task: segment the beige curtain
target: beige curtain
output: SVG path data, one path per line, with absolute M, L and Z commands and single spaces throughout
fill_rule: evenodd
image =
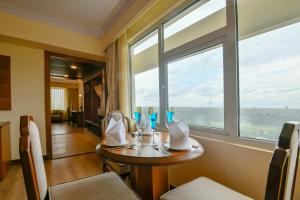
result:
M 129 87 L 129 80 L 128 55 L 128 51 L 127 34 L 125 33 L 120 36 L 117 41 L 110 45 L 107 49 L 106 54 L 107 52 L 106 61 L 106 77 L 107 81 L 106 87 L 107 91 L 106 114 L 112 110 L 121 110 L 126 116 L 130 116 Z
M 126 116 L 130 117 L 130 94 L 129 71 L 128 52 L 128 51 L 127 33 L 123 33 L 118 40 L 118 54 L 119 72 L 119 95 L 120 109 Z
M 116 110 L 119 109 L 119 83 L 118 79 L 119 69 L 117 59 L 117 44 L 115 41 L 114 43 L 110 45 L 107 49 L 106 68 L 107 85 L 106 83 L 107 90 L 107 94 L 106 109 L 106 113 L 108 113 L 112 110 Z

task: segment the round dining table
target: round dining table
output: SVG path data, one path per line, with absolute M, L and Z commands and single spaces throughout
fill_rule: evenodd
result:
M 204 151 L 202 145 L 198 143 L 195 139 L 189 138 L 192 147 L 191 150 L 170 150 L 167 145 L 169 142 L 169 134 L 166 132 L 155 132 L 154 137 L 151 135 L 142 136 L 140 140 L 135 134 L 126 134 L 126 138 L 129 144 L 121 146 L 113 147 L 105 145 L 105 140 L 103 140 L 96 146 L 96 152 L 104 159 L 124 164 L 129 164 L 131 169 L 130 176 L 131 186 L 141 198 L 143 200 L 158 200 L 161 195 L 169 191 L 168 172 L 168 166 L 183 163 L 194 159 L 202 155 Z

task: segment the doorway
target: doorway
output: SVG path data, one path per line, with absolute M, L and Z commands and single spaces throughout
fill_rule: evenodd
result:
M 94 152 L 96 145 L 100 142 L 101 132 L 101 128 L 95 129 L 95 126 L 101 127 L 101 120 L 104 116 L 104 103 L 103 99 L 105 98 L 99 90 L 103 90 L 104 86 L 104 77 L 105 63 L 66 55 L 49 52 L 45 52 L 45 91 L 46 125 L 47 154 L 48 158 L 59 158 L 88 153 Z M 94 124 L 93 128 L 89 124 Z M 90 84 L 90 87 L 85 86 Z

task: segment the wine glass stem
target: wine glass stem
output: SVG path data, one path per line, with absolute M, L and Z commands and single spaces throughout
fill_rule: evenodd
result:
M 152 142 L 154 146 L 155 144 L 155 129 L 152 129 L 153 133 L 152 132 L 153 140 Z

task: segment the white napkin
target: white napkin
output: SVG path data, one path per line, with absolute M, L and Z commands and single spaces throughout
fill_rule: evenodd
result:
M 111 145 L 122 145 L 126 143 L 126 130 L 124 125 L 122 119 L 117 120 L 117 122 L 113 117 L 109 122 L 109 123 L 105 132 L 106 135 L 105 136 L 106 144 Z
M 189 135 L 189 129 L 188 124 L 183 121 L 184 120 L 178 120 L 180 121 L 176 121 L 169 127 L 170 143 L 170 148 L 173 149 L 184 150 L 188 150 L 192 148 L 191 143 L 190 145 L 188 137 Z

